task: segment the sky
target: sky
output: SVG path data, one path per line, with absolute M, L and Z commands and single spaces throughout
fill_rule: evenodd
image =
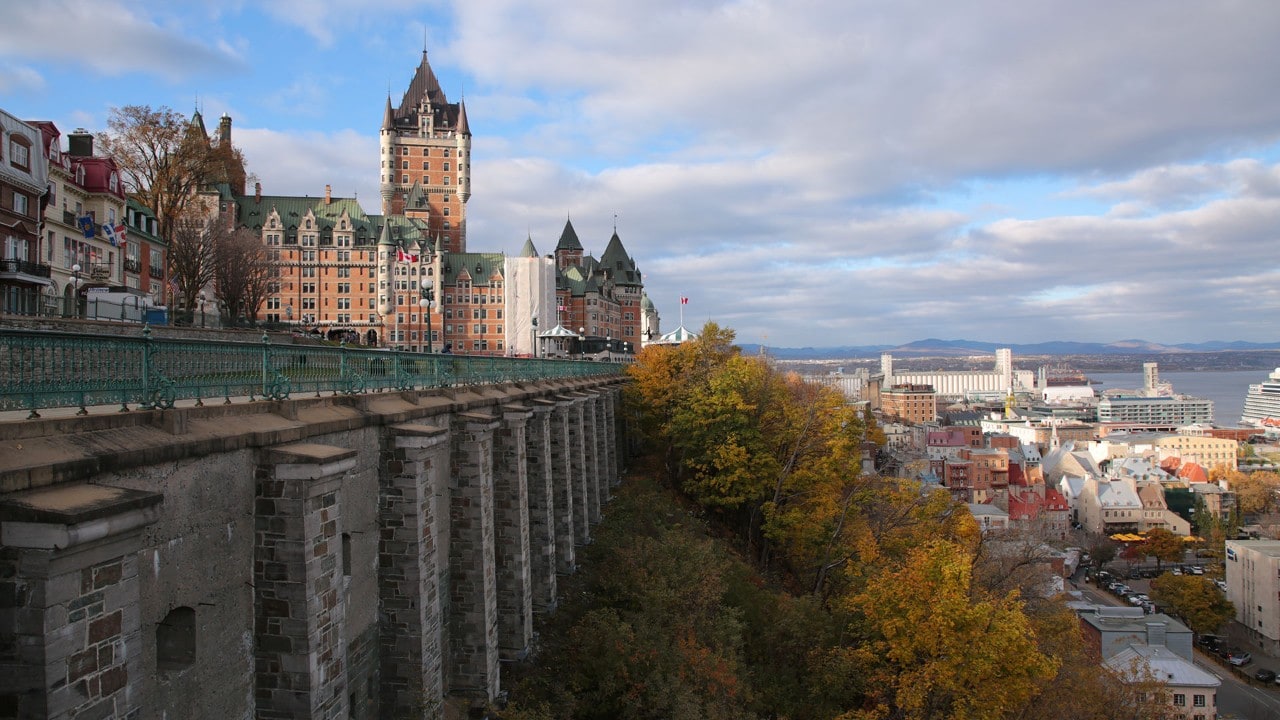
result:
M 0 107 L 23 119 L 53 120 L 63 130 L 103 130 L 112 108 L 137 104 L 202 112 L 211 132 L 224 112 L 233 118 L 233 138 L 268 195 L 355 195 L 368 213 L 378 213 L 378 133 L 388 92 L 398 105 L 424 50 L 450 102 L 465 100 L 473 141 L 468 250 L 517 254 L 528 236 L 542 254 L 552 251 L 568 217 L 589 254 L 601 255 L 614 228 L 641 270 L 665 331 L 716 322 L 735 331 L 739 342 L 784 347 L 899 344 L 930 337 L 1012 343 L 1140 339 L 1160 343 L 1280 340 L 1280 5 L 1271 0 L 970 0 L 645 0 L 222 0 L 44 0 L 10 6 L 0 27 Z

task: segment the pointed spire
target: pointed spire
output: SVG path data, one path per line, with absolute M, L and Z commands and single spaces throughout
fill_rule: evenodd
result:
M 579 240 L 570 220 L 567 219 L 564 229 L 557 245 L 556 250 L 583 250 L 583 247 Z
M 386 103 L 382 128 L 384 130 L 389 130 L 393 128 L 393 111 L 390 94 L 388 92 Z
M 519 256 L 527 258 L 538 258 L 538 253 L 532 241 L 531 236 L 529 236 L 526 241 Z
M 465 101 L 461 101 L 459 104 L 459 116 L 457 126 L 457 131 L 460 135 L 467 136 L 471 135 L 467 118 Z
M 391 236 L 390 221 L 389 216 L 383 216 L 383 224 L 379 238 L 378 245 L 394 245 L 395 243 Z

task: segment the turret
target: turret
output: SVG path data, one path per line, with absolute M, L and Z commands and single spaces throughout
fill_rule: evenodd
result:
M 383 123 L 380 132 L 381 172 L 380 193 L 382 201 L 381 212 L 384 217 L 391 214 L 391 201 L 394 194 L 396 171 L 394 149 L 394 116 L 390 97 L 388 94 L 385 107 Z
M 460 101 L 459 106 L 459 112 L 457 126 L 456 145 L 458 175 L 457 180 L 458 190 L 457 194 L 461 202 L 466 203 L 470 196 L 470 174 L 471 168 L 470 157 L 472 137 L 470 132 L 466 114 L 465 101 Z
M 393 312 L 395 307 L 395 300 L 394 265 L 396 261 L 396 245 L 392 237 L 389 216 L 384 215 L 382 229 L 378 243 L 377 256 L 378 260 L 377 273 L 378 288 L 377 293 L 377 303 L 378 313 L 385 318 Z

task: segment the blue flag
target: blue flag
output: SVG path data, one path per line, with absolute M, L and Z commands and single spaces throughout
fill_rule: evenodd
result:
M 96 233 L 95 223 L 90 215 L 86 214 L 77 219 L 77 223 L 83 234 L 86 239 L 91 239 L 95 237 Z

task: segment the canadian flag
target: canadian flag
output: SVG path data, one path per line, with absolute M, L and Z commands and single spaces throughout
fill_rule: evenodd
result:
M 115 229 L 120 245 L 124 245 L 126 241 L 126 226 L 123 224 L 118 224 Z
M 419 255 L 406 253 L 403 249 L 397 247 L 397 262 L 404 262 L 417 263 L 419 260 Z
M 689 300 L 688 297 L 682 296 L 680 299 L 680 304 L 683 305 L 687 305 Z

